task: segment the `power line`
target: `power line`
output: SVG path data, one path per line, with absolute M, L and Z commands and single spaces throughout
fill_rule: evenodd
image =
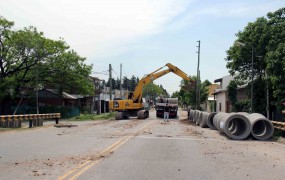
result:
M 117 75 L 118 79 L 119 77 L 115 70 L 113 68 L 112 71 Z

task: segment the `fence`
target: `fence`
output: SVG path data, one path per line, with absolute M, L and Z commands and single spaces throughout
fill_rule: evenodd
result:
M 34 126 L 42 126 L 43 124 L 43 119 L 55 119 L 55 123 L 58 124 L 59 118 L 61 118 L 61 114 L 59 113 L 51 113 L 49 114 L 32 114 L 14 115 L 1 115 L 0 118 L 0 127 L 5 128 L 17 128 L 21 127 L 21 122 L 24 120 L 29 120 L 29 128 L 33 127 Z

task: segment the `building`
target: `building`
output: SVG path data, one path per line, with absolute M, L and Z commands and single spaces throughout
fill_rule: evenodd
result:
M 211 94 L 214 95 L 214 98 L 216 102 L 216 112 L 229 112 L 230 110 L 230 104 L 228 98 L 227 92 L 227 88 L 231 80 L 234 80 L 234 77 L 229 75 L 228 75 L 221 78 L 215 80 L 214 83 L 220 83 L 219 87 L 216 89 L 215 89 L 214 93 Z
M 219 85 L 217 84 L 212 84 L 208 86 L 208 97 L 206 103 L 205 101 L 205 105 L 204 109 L 208 112 L 214 112 L 216 111 L 215 104 L 215 99 L 213 94 L 215 91 L 215 90 L 219 88 Z

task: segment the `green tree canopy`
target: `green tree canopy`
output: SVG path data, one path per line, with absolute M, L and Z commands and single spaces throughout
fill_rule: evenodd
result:
M 285 33 L 284 29 L 285 25 L 285 8 L 282 8 L 276 11 L 268 13 L 266 17 L 259 17 L 256 21 L 248 23 L 244 30 L 237 33 L 237 39 L 227 52 L 227 67 L 230 73 L 247 82 L 251 80 L 249 77 L 253 76 L 254 82 L 253 87 L 257 82 L 260 84 L 267 84 L 264 82 L 260 82 L 266 80 L 265 73 L 268 75 L 270 82 L 267 82 L 271 85 L 269 87 L 270 92 L 273 92 L 270 98 L 277 107 L 281 107 L 281 100 L 285 98 L 285 88 L 284 84 L 285 80 L 285 57 L 284 59 L 285 51 Z M 262 89 L 255 89 L 261 92 L 264 91 L 265 86 L 256 86 Z M 242 42 L 244 46 L 239 46 Z M 254 97 L 255 101 L 259 97 Z
M 174 92 L 172 95 L 172 97 L 178 97 L 180 102 L 195 107 L 196 103 L 196 88 L 192 89 L 188 89 L 180 88 L 182 89 L 178 92 Z M 211 83 L 209 80 L 205 80 L 202 84 L 201 82 L 200 93 L 200 101 L 201 103 L 206 101 L 208 97 L 208 93 L 209 89 L 208 86 L 212 84 Z M 183 79 L 182 79 L 180 84 L 182 88 L 183 87 L 188 87 L 184 85 L 186 85 L 189 83 Z M 195 76 L 190 77 L 190 78 L 196 81 L 197 81 L 197 77 Z
M 164 96 L 165 94 L 163 93 L 165 93 L 163 89 L 159 86 L 153 83 L 150 83 L 146 85 L 143 89 L 143 97 L 153 97 L 155 98 L 163 94 Z
M 51 88 L 55 88 L 61 91 L 74 92 L 82 94 L 87 94 L 94 93 L 93 85 L 89 79 L 89 76 L 91 72 L 92 66 L 84 64 L 85 58 L 80 57 L 75 51 L 71 50 L 67 44 L 62 39 L 58 40 L 53 40 L 46 38 L 42 32 L 38 32 L 35 27 L 29 27 L 18 30 L 14 30 L 12 29 L 14 22 L 9 21 L 0 15 L 0 97 L 12 95 L 16 95 L 18 92 L 20 87 L 22 86 L 34 88 L 40 83 L 43 87 L 47 86 Z

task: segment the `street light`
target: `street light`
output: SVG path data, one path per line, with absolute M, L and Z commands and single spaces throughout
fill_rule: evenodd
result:
M 252 52 L 252 56 L 251 61 L 252 59 L 251 66 L 251 113 L 255 112 L 253 110 L 253 75 L 254 77 L 253 71 L 253 67 L 254 53 L 254 48 L 252 44 L 251 46 Z M 240 46 L 247 46 L 247 44 L 237 41 L 235 43 Z

